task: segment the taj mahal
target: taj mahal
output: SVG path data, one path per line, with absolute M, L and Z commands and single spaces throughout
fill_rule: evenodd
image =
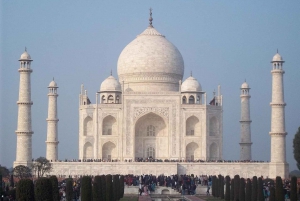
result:
M 87 91 L 82 84 L 79 96 L 79 141 L 78 148 L 79 152 L 78 161 L 58 161 L 58 148 L 59 140 L 68 140 L 59 137 L 57 108 L 58 96 L 58 85 L 53 79 L 48 86 L 48 109 L 46 145 L 46 158 L 51 161 L 53 168 L 51 174 L 58 175 L 140 174 L 166 175 L 177 174 L 218 174 L 234 176 L 238 174 L 244 177 L 261 176 L 273 178 L 277 176 L 288 178 L 289 166 L 286 161 L 285 128 L 285 109 L 283 79 L 283 59 L 277 51 L 271 62 L 272 85 L 271 120 L 270 136 L 271 144 L 271 155 L 270 162 L 257 162 L 251 155 L 251 147 L 250 88 L 247 82 L 242 83 L 240 90 L 241 107 L 240 132 L 240 162 L 223 161 L 223 98 L 220 85 L 212 100 L 207 100 L 206 92 L 192 74 L 187 79 L 183 80 L 184 72 L 184 60 L 180 52 L 165 36 L 155 29 L 152 23 L 152 15 L 150 11 L 149 26 L 122 50 L 117 63 L 117 76 L 110 75 L 101 84 L 95 96 L 89 96 Z M 32 144 L 33 130 L 31 124 L 31 83 L 30 76 L 33 71 L 31 67 L 32 59 L 26 49 L 20 59 L 20 78 L 18 108 L 18 122 L 16 132 L 17 138 L 16 159 L 13 165 L 29 165 L 32 161 Z M 147 159 L 154 162 L 136 162 L 142 159 Z

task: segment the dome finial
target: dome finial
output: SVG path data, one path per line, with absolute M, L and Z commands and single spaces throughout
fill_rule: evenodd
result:
M 192 72 L 191 70 L 190 76 L 192 77 Z
M 25 45 L 25 52 L 27 52 L 27 49 Z
M 54 82 L 54 78 L 53 76 L 53 80 Z
M 148 9 L 150 10 L 149 25 L 149 27 L 153 27 L 152 22 L 153 21 L 152 14 L 152 8 Z
M 277 47 L 277 54 L 279 52 Z
M 110 74 L 112 77 L 112 68 Z

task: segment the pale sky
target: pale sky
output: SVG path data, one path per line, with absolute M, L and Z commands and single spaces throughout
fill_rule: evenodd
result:
M 270 62 L 277 49 L 285 61 L 284 67 L 284 82 L 286 109 L 286 130 L 287 160 L 290 165 L 290 171 L 296 169 L 295 161 L 293 155 L 292 141 L 300 123 L 300 86 L 299 81 L 300 73 L 298 61 L 300 53 L 300 1 L 265 0 L 261 1 L 228 1 L 224 0 L 182 1 L 173 0 L 155 1 L 70 1 L 28 1 L 0 1 L 0 24 L 1 110 L 0 164 L 11 168 L 16 156 L 17 105 L 19 82 L 19 58 L 26 47 L 33 60 L 32 65 L 33 73 L 31 74 L 32 96 L 33 157 L 45 156 L 45 144 L 47 127 L 48 85 L 54 77 L 58 85 L 58 117 L 59 159 L 78 159 L 78 106 L 80 86 L 83 82 L 88 92 L 91 102 L 95 104 L 95 94 L 99 89 L 101 82 L 110 75 L 110 70 L 117 78 L 117 61 L 122 49 L 148 26 L 149 8 L 153 9 L 153 26 L 178 48 L 182 55 L 185 63 L 185 79 L 189 76 L 191 70 L 208 95 L 208 102 L 212 97 L 214 89 L 220 84 L 222 88 L 223 100 L 223 155 L 226 160 L 235 160 L 239 159 L 240 123 L 240 86 L 246 79 L 251 88 L 251 103 L 252 155 L 254 160 L 270 161 L 270 138 L 271 66 Z

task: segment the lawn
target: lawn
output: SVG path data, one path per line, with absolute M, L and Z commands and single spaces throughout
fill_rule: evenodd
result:
M 138 201 L 138 195 L 132 195 L 128 194 L 130 195 L 124 195 L 124 197 L 119 200 L 121 201 Z

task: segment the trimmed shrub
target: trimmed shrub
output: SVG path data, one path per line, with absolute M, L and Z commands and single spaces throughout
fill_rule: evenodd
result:
M 216 176 L 212 176 L 212 187 L 211 185 L 212 192 L 212 196 L 215 197 L 216 197 Z
M 92 181 L 90 176 L 83 176 L 81 180 L 81 201 L 92 201 Z
M 247 179 L 246 188 L 245 201 L 251 201 L 252 199 L 252 183 L 250 179 L 249 178 Z
M 106 189 L 106 179 L 105 175 L 101 175 L 101 200 L 104 201 L 106 200 L 106 192 L 107 194 Z
M 283 185 L 281 177 L 277 176 L 276 178 L 276 182 L 275 195 L 276 201 L 278 200 L 279 201 L 284 200 Z
M 240 179 L 239 175 L 235 175 L 234 178 L 234 201 L 239 201 L 239 193 L 240 183 Z
M 234 179 L 231 179 L 231 183 L 230 194 L 230 200 L 233 201 L 234 201 Z
M 123 198 L 124 194 L 124 177 L 122 174 L 120 177 L 119 183 L 120 181 L 120 192 L 119 190 L 120 196 L 118 197 Z
M 225 201 L 230 201 L 230 177 L 228 176 L 227 175 L 225 179 L 226 183 L 226 187 L 225 196 Z
M 257 193 L 257 200 L 260 201 L 265 201 L 263 189 L 264 191 L 263 186 L 262 178 L 260 177 L 258 178 Z
M 16 199 L 22 201 L 33 201 L 34 199 L 34 186 L 32 180 L 28 179 L 21 179 L 18 183 L 16 190 Z
M 291 179 L 291 183 L 290 196 L 290 200 L 293 201 L 297 201 L 297 177 L 293 176 Z
M 252 197 L 251 195 L 252 201 L 257 201 L 257 197 L 258 193 L 257 191 L 257 187 L 258 181 L 257 183 L 257 178 L 255 175 L 252 180 Z
M 240 181 L 239 196 L 239 201 L 245 201 L 245 179 L 243 178 L 241 178 Z
M 102 192 L 101 184 L 101 176 L 95 176 L 92 189 L 93 195 L 93 200 L 98 201 L 96 200 L 101 200 L 101 190 Z
M 119 192 L 120 188 L 119 190 L 120 184 L 119 179 L 119 175 L 113 175 L 113 184 L 112 188 L 113 186 L 113 191 L 112 195 L 113 197 L 113 201 L 118 201 L 120 199 L 119 196 Z
M 52 188 L 52 184 L 49 178 L 41 177 L 36 180 L 35 185 L 34 191 L 35 193 L 35 200 L 38 201 L 53 201 Z
M 215 197 L 219 197 L 219 180 L 217 176 L 215 176 Z
M 112 192 L 113 194 L 112 189 L 113 191 L 112 184 L 112 175 L 107 175 L 105 176 L 106 184 L 106 201 L 112 201 Z
M 73 197 L 73 180 L 72 178 L 68 178 L 66 181 L 66 200 L 68 201 L 72 201 Z
M 270 186 L 270 192 L 269 201 L 276 201 L 275 196 L 275 189 L 273 185 L 271 188 Z
M 49 178 L 52 185 L 52 189 L 53 201 L 60 201 L 59 191 L 58 186 L 58 181 L 56 176 L 52 176 Z
M 219 197 L 222 199 L 224 199 L 224 176 L 220 175 L 219 176 Z

